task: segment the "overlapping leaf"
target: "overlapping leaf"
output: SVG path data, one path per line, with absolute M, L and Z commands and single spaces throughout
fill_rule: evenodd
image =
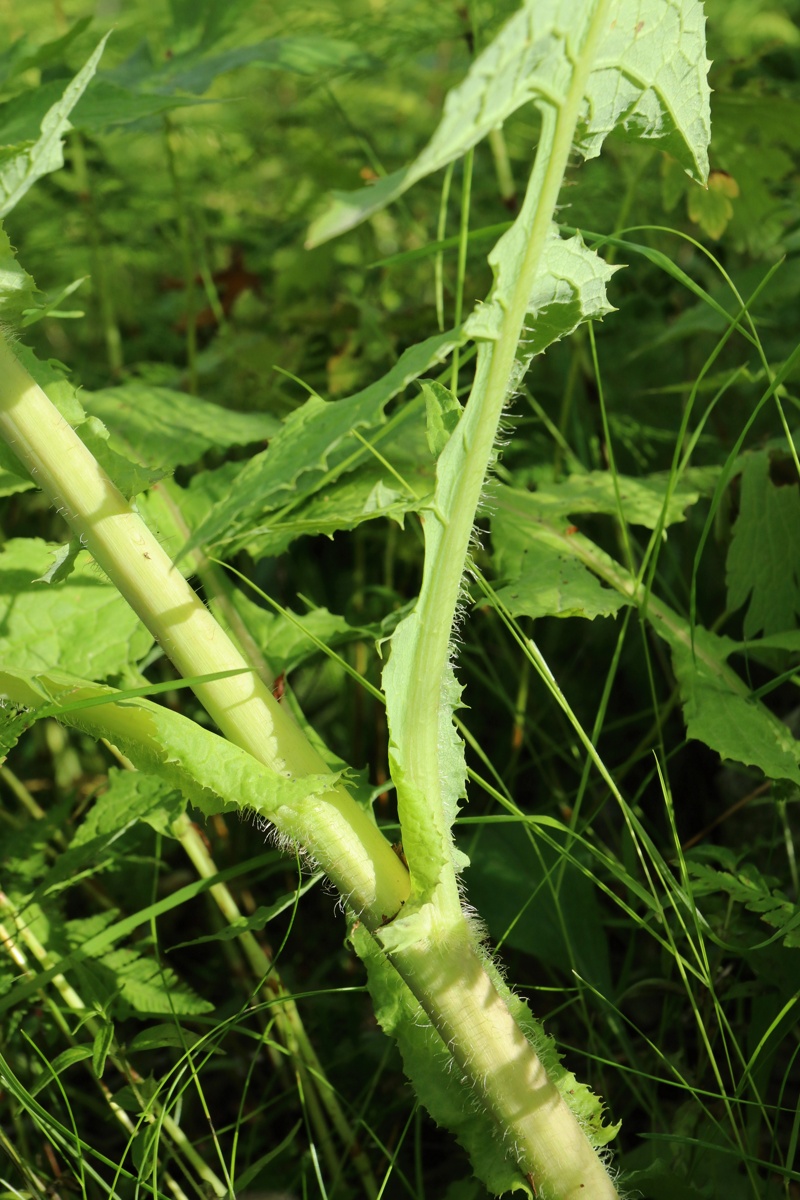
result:
M 389 372 L 378 381 L 348 398 L 330 403 L 314 395 L 289 417 L 266 451 L 250 459 L 193 535 L 190 545 L 212 545 L 249 527 L 266 513 L 315 490 L 326 476 L 344 473 L 363 461 L 367 453 L 352 435 L 354 430 L 374 430 L 385 421 L 384 410 L 389 401 L 411 382 L 446 358 L 460 339 L 456 333 L 448 332 L 431 338 L 405 351 Z

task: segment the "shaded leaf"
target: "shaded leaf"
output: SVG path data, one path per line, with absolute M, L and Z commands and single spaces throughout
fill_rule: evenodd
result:
M 762 631 L 769 636 L 794 627 L 800 614 L 800 491 L 796 483 L 777 487 L 770 478 L 770 456 L 767 450 L 745 455 L 742 469 L 739 513 L 735 522 L 726 563 L 726 579 L 729 608 L 736 610 L 750 598 L 744 621 L 744 635 L 750 639 Z
M 602 585 L 596 576 L 573 558 L 541 543 L 523 551 L 518 578 L 496 591 L 496 602 L 506 607 L 512 616 L 528 616 L 534 618 L 545 616 L 571 617 L 575 616 L 593 619 L 598 616 L 614 615 L 629 602 L 617 592 Z
M 222 498 L 196 530 L 188 546 L 212 545 L 259 520 L 260 515 L 298 498 L 298 493 L 311 494 L 328 472 L 350 470 L 363 460 L 365 450 L 351 435 L 354 430 L 374 429 L 385 421 L 384 410 L 387 403 L 413 380 L 447 357 L 460 339 L 452 332 L 434 336 L 407 350 L 384 377 L 349 398 L 329 403 L 314 395 L 288 417 L 266 451 L 250 459 Z
M 185 393 L 139 383 L 131 383 L 116 388 L 81 394 L 87 412 L 100 418 L 110 434 L 110 447 L 140 462 L 171 470 L 180 465 L 191 465 L 210 450 L 265 441 L 280 429 L 280 421 L 267 414 L 235 412 Z

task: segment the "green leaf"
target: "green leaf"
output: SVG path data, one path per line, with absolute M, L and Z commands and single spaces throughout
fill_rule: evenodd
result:
M 736 903 L 744 904 L 749 911 L 759 914 L 762 921 L 782 934 L 782 943 L 790 948 L 800 947 L 800 907 L 779 890 L 752 864 L 743 864 L 731 870 L 717 870 L 706 863 L 694 861 L 690 856 L 687 860 L 687 870 L 692 879 L 692 892 L 697 896 L 719 893 L 729 896 Z M 708 847 L 708 853 L 714 855 L 714 847 Z
M 113 1021 L 100 1017 L 101 1024 L 95 1036 L 92 1051 L 92 1063 L 95 1076 L 99 1079 L 103 1077 L 107 1058 L 113 1044 L 115 1033 Z
M 48 703 L 50 714 L 96 738 L 105 737 L 119 748 L 142 771 L 159 776 L 208 816 L 222 811 L 243 810 L 257 814 L 265 821 L 277 821 L 284 835 L 303 844 L 320 844 L 320 856 L 325 848 L 311 831 L 319 830 L 320 810 L 318 799 L 335 787 L 340 775 L 333 772 L 294 778 L 276 773 L 242 749 L 179 714 L 144 699 L 129 699 L 112 689 L 69 675 L 62 670 L 34 671 L 3 669 L 0 673 L 0 695 L 31 707 Z
M 14 322 L 20 319 L 24 310 L 31 307 L 35 302 L 36 285 L 32 279 L 19 264 L 5 229 L 0 224 L 0 317 L 3 321 Z
M 234 940 L 245 932 L 260 932 L 278 915 L 294 907 L 300 897 L 320 882 L 321 875 L 317 873 L 307 880 L 295 891 L 285 894 L 269 906 L 260 906 L 249 916 L 242 916 L 214 934 L 202 936 L 169 947 L 172 951 L 209 942 Z
M 583 617 L 591 620 L 598 616 L 614 615 L 630 601 L 613 590 L 603 586 L 597 577 L 572 557 L 540 543 L 524 550 L 519 566 L 519 574 L 513 582 L 497 590 L 495 600 L 514 616 L 528 616 L 534 618 L 544 616 Z
M 48 1065 L 47 1070 L 43 1070 L 39 1077 L 30 1087 L 30 1095 L 35 1096 L 54 1082 L 57 1076 L 74 1064 L 84 1061 L 93 1055 L 93 1047 L 86 1045 L 70 1046 L 56 1056 Z
M 686 519 L 686 510 L 713 489 L 718 473 L 717 469 L 687 471 L 673 487 L 665 514 L 664 507 L 669 479 L 665 472 L 638 478 L 617 474 L 616 479 L 608 470 L 570 476 L 559 483 L 540 483 L 532 493 L 500 486 L 496 493 L 505 501 L 492 518 L 493 537 L 498 551 L 501 571 L 509 575 L 523 552 L 533 542 L 536 523 L 543 521 L 577 519 L 584 514 L 619 515 L 628 523 L 655 530 L 663 517 L 664 529 Z
M 733 690 L 730 670 L 724 667 L 725 658 L 737 647 L 734 643 L 699 628 L 694 630 L 694 655 L 690 639 L 678 638 L 665 629 L 663 622 L 656 622 L 654 628 L 671 645 L 673 666 L 680 691 L 688 737 L 700 740 L 725 759 L 756 767 L 770 779 L 788 779 L 800 785 L 800 744 L 789 731 L 764 705 L 748 696 L 745 684 L 734 675 L 740 690 Z
M 91 134 L 101 133 L 110 128 L 159 115 L 180 107 L 203 105 L 208 102 L 191 97 L 138 93 L 103 79 L 95 77 L 89 84 L 70 114 L 69 127 Z M 43 82 L 36 88 L 22 93 L 0 106 L 0 141 L 8 144 L 25 143 L 34 144 L 45 114 L 58 100 L 63 90 L 63 81 L 56 79 Z
M 594 887 L 585 874 L 542 840 L 530 836 L 513 821 L 485 825 L 469 844 L 471 863 L 467 876 L 470 898 L 486 922 L 493 944 L 500 942 L 523 951 L 565 973 L 575 971 L 607 998 L 613 995 L 608 946 Z
M 117 674 L 145 655 L 152 644 L 152 638 L 116 589 L 101 577 L 93 563 L 84 560 L 63 583 L 53 584 L 38 582 L 51 569 L 53 552 L 59 550 L 38 539 L 11 539 L 0 551 L 0 659 L 4 668 L 36 671 L 59 665 L 63 670 L 99 679 Z
M 436 459 L 443 449 L 462 416 L 462 405 L 449 389 L 434 381 L 422 381 L 422 393 L 425 400 L 426 409 L 428 446 L 432 454 Z
M 58 38 L 31 48 L 29 38 L 24 34 L 13 42 L 0 56 L 0 80 L 3 84 L 21 74 L 32 69 L 40 69 L 63 61 L 65 52 L 75 40 L 79 38 L 91 23 L 91 16 L 76 20 L 67 33 Z
M 406 350 L 387 374 L 373 384 L 352 396 L 335 402 L 327 402 L 315 395 L 289 416 L 267 451 L 250 459 L 227 492 L 195 532 L 186 549 L 196 545 L 212 545 L 257 522 L 262 515 L 315 490 L 330 473 L 350 470 L 364 459 L 365 450 L 352 435 L 353 431 L 375 429 L 383 423 L 385 405 L 412 381 L 445 359 L 460 340 L 457 334 L 450 332 L 434 336 Z
M 708 169 L 706 149 L 710 132 L 709 97 L 704 35 L 705 20 L 699 0 L 614 0 L 584 96 L 575 138 L 576 150 L 587 159 L 598 155 L 606 135 L 619 124 L 636 137 L 665 138 L 665 147 L 700 179 L 705 179 Z M 352 228 L 399 197 L 416 182 L 462 156 L 526 102 L 564 106 L 578 52 L 595 9 L 588 3 L 565 14 L 561 0 L 528 0 L 491 43 L 475 60 L 465 80 L 447 95 L 442 120 L 430 142 L 412 164 L 357 192 L 335 193 L 328 209 L 310 226 L 307 245 L 315 246 Z
M 232 595 L 232 601 L 275 673 L 289 672 L 319 652 L 319 641 L 332 648 L 366 637 L 377 636 L 377 631 L 352 626 L 341 616 L 321 607 L 299 614 L 292 613 L 290 617 L 269 610 L 254 603 L 245 592 L 237 590 Z
M 744 621 L 745 638 L 752 638 L 760 632 L 769 635 L 795 628 L 800 610 L 800 490 L 796 482 L 781 486 L 774 484 L 770 476 L 771 456 L 768 450 L 745 454 L 742 467 L 739 512 L 735 522 L 726 564 L 727 601 L 729 609 L 736 610 L 750 598 Z
M 63 137 L 70 127 L 69 116 L 95 73 L 109 34 L 101 40 L 85 65 L 68 86 L 61 97 L 46 113 L 41 123 L 41 132 L 35 143 L 5 162 L 0 169 L 0 218 L 8 214 L 17 204 L 36 181 L 45 174 L 58 170 L 63 166 Z
M 267 414 L 235 412 L 183 392 L 137 383 L 131 383 L 116 388 L 81 394 L 88 412 L 100 418 L 109 432 L 111 448 L 139 462 L 170 470 L 180 465 L 192 465 L 210 450 L 267 441 L 280 429 L 280 421 Z
M 583 322 L 590 319 L 600 319 L 613 310 L 606 297 L 605 285 L 618 268 L 608 266 L 594 251 L 587 249 L 579 235 L 563 241 L 554 223 L 545 246 L 535 284 L 528 300 L 528 319 L 522 341 L 521 357 L 524 364 L 553 343 L 570 334 Z M 495 285 L 488 301 L 478 306 L 464 324 L 465 335 L 476 339 L 494 341 L 499 337 L 505 321 L 511 293 L 531 230 L 522 216 L 500 240 L 489 256 L 495 275 Z
M 122 771 L 111 767 L 108 777 L 108 787 L 96 800 L 78 828 L 65 857 L 76 850 L 99 839 L 105 841 L 119 836 L 140 822 L 144 822 L 159 833 L 170 836 L 173 821 L 185 810 L 186 802 L 175 788 L 157 776 L 141 772 Z

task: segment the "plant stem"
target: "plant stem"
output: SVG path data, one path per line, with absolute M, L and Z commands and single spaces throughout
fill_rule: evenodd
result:
M 88 449 L 17 360 L 8 344 L 0 339 L 0 375 L 4 383 L 0 403 L 0 433 L 162 647 L 179 672 L 188 678 L 232 670 L 242 672 L 232 677 L 198 684 L 192 689 L 226 737 L 278 773 L 286 776 L 326 773 L 330 770 L 296 723 L 257 676 L 170 559 L 158 541 L 107 476 Z M 370 929 L 374 929 L 400 909 L 409 892 L 408 874 L 381 831 L 342 786 L 336 785 L 320 799 L 317 828 L 309 830 L 308 850 L 318 860 Z

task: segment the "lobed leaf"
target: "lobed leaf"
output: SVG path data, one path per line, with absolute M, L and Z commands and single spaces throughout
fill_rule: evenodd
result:
M 665 147 L 702 181 L 708 174 L 707 147 L 710 134 L 709 95 L 705 49 L 705 18 L 700 0 L 614 0 L 584 96 L 574 147 L 585 159 L 597 156 L 607 135 L 619 124 L 633 136 L 665 139 Z M 566 0 L 528 0 L 475 61 L 464 81 L 448 93 L 441 122 L 427 146 L 410 165 L 388 176 L 364 190 L 334 193 L 328 208 L 311 226 L 306 244 L 313 247 L 352 228 L 399 197 L 415 183 L 463 155 L 528 101 L 559 108 L 565 103 L 575 64 L 593 13 L 593 4 L 576 5 Z
M 761 633 L 770 635 L 793 629 L 800 614 L 800 492 L 796 483 L 781 487 L 771 481 L 771 452 L 764 450 L 745 454 L 742 466 L 739 511 L 734 524 L 726 562 L 727 604 L 732 611 L 749 601 L 743 627 L 746 639 Z

